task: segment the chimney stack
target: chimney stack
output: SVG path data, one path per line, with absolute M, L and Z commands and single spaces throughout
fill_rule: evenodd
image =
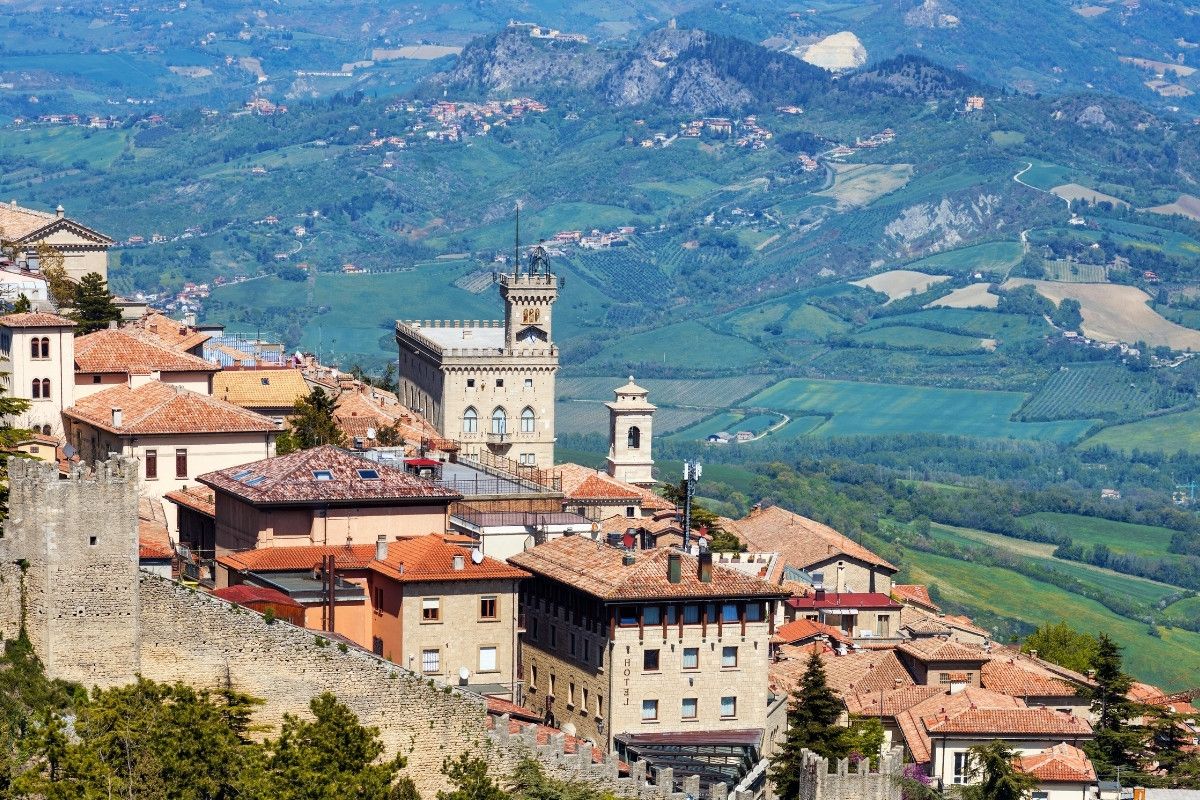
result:
M 65 210 L 63 206 L 59 204 L 56 209 L 56 215 L 59 219 L 63 218 L 65 214 Z
M 682 554 L 678 552 L 670 552 L 668 555 L 668 566 L 667 575 L 669 583 L 674 584 L 678 584 L 681 582 L 682 574 L 681 564 Z
M 702 583 L 711 583 L 713 575 L 713 563 L 711 551 L 705 550 L 698 555 L 698 580 Z
M 379 561 L 384 561 L 387 559 L 388 551 L 388 546 L 386 534 L 378 534 L 377 539 L 375 553 L 375 559 Z
M 457 554 L 452 557 L 452 568 L 456 571 L 460 571 L 464 569 L 465 563 L 465 555 Z
M 112 421 L 112 425 L 114 428 L 118 428 L 122 427 L 123 419 L 123 413 L 122 408 L 114 407 L 111 409 Z

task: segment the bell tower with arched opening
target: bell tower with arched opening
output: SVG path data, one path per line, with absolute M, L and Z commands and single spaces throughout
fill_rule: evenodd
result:
M 655 483 L 652 473 L 653 464 L 652 451 L 652 420 L 656 407 L 647 401 L 648 391 L 636 384 L 631 375 L 627 384 L 614 390 L 616 400 L 606 404 L 610 414 L 610 447 L 607 459 L 607 473 L 614 478 L 638 485 L 651 485 Z

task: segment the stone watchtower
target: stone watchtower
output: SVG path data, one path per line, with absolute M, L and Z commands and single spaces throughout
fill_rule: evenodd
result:
M 652 456 L 652 417 L 657 408 L 647 401 L 648 391 L 636 384 L 631 375 L 627 384 L 614 390 L 616 400 L 606 404 L 610 414 L 610 449 L 607 458 L 607 471 L 610 476 L 630 483 L 647 486 L 655 483 L 652 472 L 654 462 Z
M 553 348 L 551 323 L 552 307 L 558 295 L 558 278 L 550 272 L 548 258 L 543 247 L 539 245 L 530 254 L 528 269 L 523 275 L 518 261 L 513 274 L 504 273 L 499 276 L 500 292 L 505 304 L 505 346 L 506 350 L 549 351 Z
M 0 563 L 5 581 L 24 581 L 20 599 L 26 632 L 51 677 L 106 687 L 130 682 L 139 671 L 138 528 L 138 472 L 136 459 L 115 458 L 96 464 L 93 472 L 77 467 L 67 479 L 59 479 L 57 466 L 31 460 L 9 460 L 9 516 L 0 539 Z M 8 616 L 15 612 L 6 603 L 0 614 Z M 2 628 L 12 630 L 11 619 Z M 20 564 L 24 575 L 14 566 Z

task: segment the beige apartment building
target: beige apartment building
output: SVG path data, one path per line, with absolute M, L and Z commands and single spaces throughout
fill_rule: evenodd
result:
M 458 441 L 467 456 L 486 450 L 525 466 L 550 467 L 554 462 L 555 425 L 554 420 L 555 384 L 559 354 L 552 338 L 552 311 L 559 289 L 558 278 L 549 272 L 544 249 L 535 247 L 528 270 L 498 276 L 506 315 L 502 321 L 397 321 L 396 332 L 399 354 L 399 393 L 401 402 L 429 420 L 445 438 Z
M 38 435 L 59 436 L 63 434 L 62 411 L 72 404 L 74 396 L 74 321 L 54 314 L 34 312 L 0 316 L 0 383 L 6 395 L 31 401 L 29 409 L 8 421 L 14 428 L 30 430 Z
M 77 281 L 88 273 L 97 273 L 107 281 L 107 250 L 115 243 L 111 238 L 67 217 L 61 205 L 52 213 L 21 207 L 14 200 L 6 205 L 0 203 L 0 246 L 12 252 L 18 262 L 35 255 L 39 244 L 47 244 L 63 256 L 63 266 L 67 276 Z
M 769 644 L 775 627 L 775 606 L 788 592 L 758 579 L 712 563 L 707 553 L 697 557 L 672 549 L 629 551 L 576 535 L 553 540 L 510 558 L 509 562 L 532 574 L 521 591 L 525 624 L 521 657 L 526 686 L 525 705 L 550 723 L 630 759 L 637 757 L 665 767 L 680 753 L 703 747 L 709 754 L 703 780 L 737 783 L 742 765 L 754 763 L 771 752 L 785 725 L 786 697 L 772 698 L 768 689 Z

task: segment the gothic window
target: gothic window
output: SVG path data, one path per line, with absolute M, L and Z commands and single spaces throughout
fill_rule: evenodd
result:
M 533 433 L 535 430 L 535 414 L 531 407 L 526 407 L 521 413 L 521 433 Z
M 472 407 L 468 407 L 463 414 L 463 433 L 475 433 L 478 429 L 478 415 L 476 410 Z
M 50 398 L 50 379 L 34 379 L 32 382 L 32 390 L 31 395 L 33 399 Z
M 50 359 L 50 341 L 48 337 L 42 337 L 38 340 L 40 347 L 40 359 Z
M 640 428 L 633 426 L 629 428 L 627 436 L 627 447 L 630 449 L 640 449 Z
M 494 434 L 506 434 L 507 421 L 506 414 L 503 408 L 498 407 L 492 412 L 491 425 L 491 432 Z

